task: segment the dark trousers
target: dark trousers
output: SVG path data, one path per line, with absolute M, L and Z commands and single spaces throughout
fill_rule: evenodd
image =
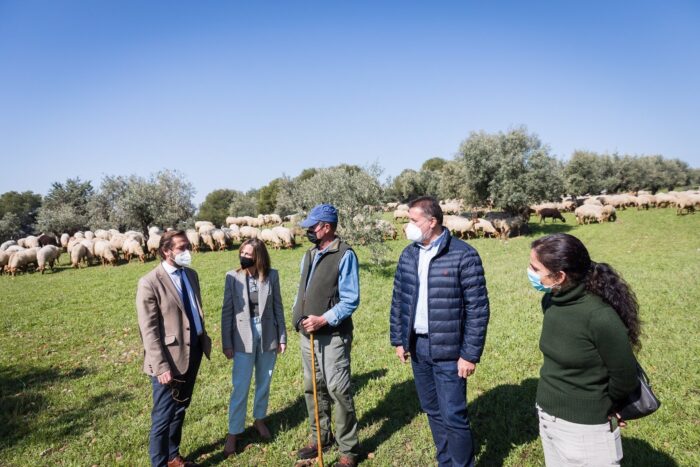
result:
M 175 382 L 165 385 L 159 383 L 157 377 L 151 377 L 153 393 L 153 407 L 151 415 L 152 423 L 149 439 L 149 452 L 152 466 L 157 467 L 166 466 L 168 461 L 179 455 L 179 449 L 186 410 L 190 403 L 198 371 L 202 357 L 202 352 L 199 340 L 196 338 L 192 341 L 198 343 L 190 349 L 190 359 L 187 373 L 183 375 L 173 375 L 174 378 L 183 382 Z
M 411 355 L 415 383 L 422 410 L 427 414 L 437 452 L 436 456 L 439 466 L 474 466 L 474 452 L 472 435 L 468 418 L 466 392 L 466 379 L 458 377 L 457 361 L 433 361 L 430 356 L 428 337 L 416 336 L 414 350 Z

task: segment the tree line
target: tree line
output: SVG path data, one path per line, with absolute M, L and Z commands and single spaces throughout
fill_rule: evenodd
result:
M 262 187 L 244 192 L 233 189 L 216 189 L 209 193 L 198 209 L 193 205 L 194 188 L 182 174 L 168 169 L 149 176 L 105 176 L 97 189 L 90 182 L 75 178 L 53 183 L 46 196 L 27 191 L 22 193 L 12 191 L 0 194 L 0 238 L 7 239 L 42 231 L 63 232 L 102 228 L 133 229 L 147 232 L 148 226 L 187 227 L 197 219 L 211 220 L 215 225 L 223 225 L 226 217 L 276 213 L 282 216 L 305 211 L 319 202 L 334 202 L 341 210 L 341 223 L 351 236 L 371 244 L 376 230 L 367 227 L 376 217 L 367 207 L 390 201 L 405 202 L 418 196 L 431 195 L 443 199 L 463 199 L 469 204 L 516 212 L 523 206 L 566 196 L 648 190 L 652 192 L 699 186 L 700 169 L 690 167 L 686 162 L 657 155 L 641 156 L 575 151 L 567 162 L 559 160 L 537 136 L 522 127 L 499 133 L 473 132 L 463 141 L 453 159 L 435 157 L 425 161 L 419 170 L 405 169 L 398 176 L 381 181 L 381 169 L 376 165 L 365 168 L 346 164 L 328 168 L 306 168 L 297 177 L 281 176 Z

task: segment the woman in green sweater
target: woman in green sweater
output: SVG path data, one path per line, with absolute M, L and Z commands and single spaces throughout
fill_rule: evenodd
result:
M 636 362 L 633 351 L 639 348 L 640 325 L 636 298 L 625 281 L 607 264 L 592 261 L 586 248 L 580 240 L 568 234 L 553 234 L 532 242 L 528 275 L 533 287 L 545 293 L 542 302 L 544 314 L 540 345 L 544 358 L 536 396 L 542 442 L 546 466 L 587 465 L 593 466 L 619 465 L 622 454 L 619 428 L 625 424 L 615 415 L 614 406 L 637 389 Z M 612 418 L 617 418 L 617 427 L 614 426 Z

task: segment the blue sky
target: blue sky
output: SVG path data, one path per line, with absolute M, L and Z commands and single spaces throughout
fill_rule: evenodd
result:
M 32 190 L 45 195 L 52 182 L 78 176 L 98 186 L 103 174 L 144 175 L 166 168 L 180 170 L 195 185 L 197 203 L 216 188 L 257 188 L 284 174 L 295 176 L 304 168 L 349 163 L 363 165 L 378 162 L 391 177 L 434 156 L 451 158 L 471 131 L 497 132 L 525 124 L 559 157 L 566 160 L 575 149 L 634 154 L 661 154 L 700 167 L 698 112 L 700 108 L 700 3 L 693 1 L 486 2 L 482 1 L 401 2 L 232 2 L 0 0 L 0 192 Z

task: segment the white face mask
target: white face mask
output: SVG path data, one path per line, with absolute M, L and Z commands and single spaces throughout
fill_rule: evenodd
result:
M 177 265 L 182 267 L 186 267 L 190 266 L 192 262 L 192 258 L 189 250 L 186 250 L 174 256 L 174 261 Z
M 425 238 L 425 235 L 419 227 L 415 224 L 411 222 L 407 225 L 406 229 L 406 233 L 407 239 L 417 243 L 423 242 Z

